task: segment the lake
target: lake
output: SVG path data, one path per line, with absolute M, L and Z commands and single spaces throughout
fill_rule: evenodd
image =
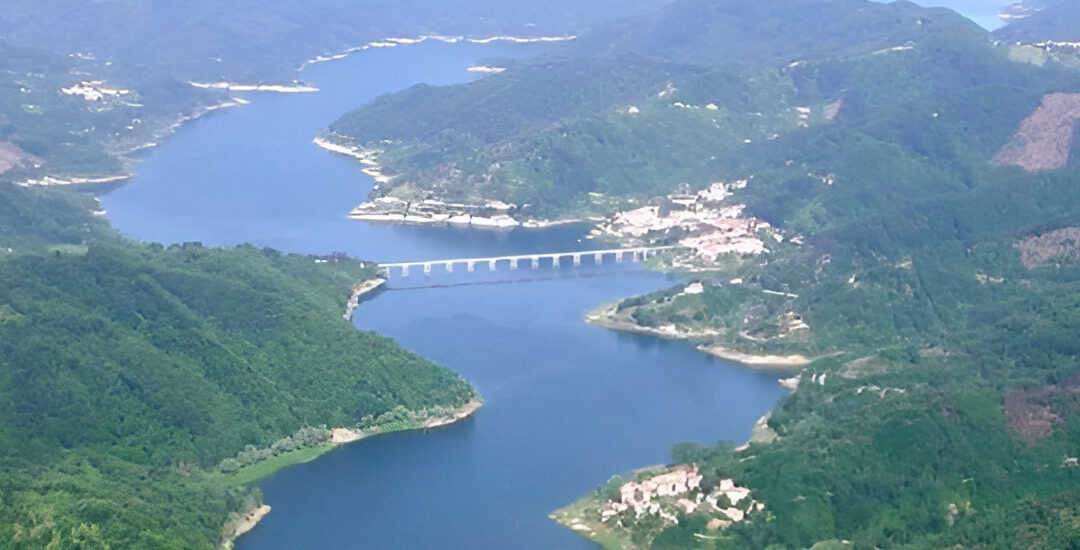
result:
M 436 276 L 440 282 L 463 285 L 440 288 L 400 288 L 382 292 L 357 309 L 356 326 L 393 337 L 407 347 L 458 372 L 476 386 L 488 403 L 472 419 L 444 429 L 386 435 L 342 447 L 310 463 L 291 467 L 259 483 L 274 512 L 236 544 L 239 550 L 367 548 L 517 549 L 596 548 L 546 516 L 606 481 L 610 475 L 667 461 L 669 445 L 678 441 L 745 441 L 755 420 L 770 410 L 784 392 L 775 381 L 780 374 L 744 368 L 707 357 L 686 344 L 612 332 L 584 324 L 583 314 L 604 302 L 670 286 L 665 276 L 626 264 L 526 272 L 538 281 L 469 285 L 491 279 L 483 273 Z M 535 54 L 538 46 L 428 44 L 370 51 L 304 71 L 303 77 L 323 90 L 316 94 L 246 94 L 253 104 L 210 116 L 186 126 L 140 164 L 136 179 L 102 198 L 111 221 L 122 233 L 143 240 L 227 246 L 246 242 L 293 252 L 321 254 L 336 251 L 381 262 L 591 249 L 582 225 L 539 231 L 490 232 L 436 227 L 374 225 L 346 219 L 347 212 L 366 197 L 373 183 L 354 161 L 332 155 L 311 144 L 311 138 L 340 114 L 381 94 L 419 83 L 446 84 L 474 79 L 464 68 L 484 57 Z M 398 287 L 425 286 L 423 274 L 415 274 Z

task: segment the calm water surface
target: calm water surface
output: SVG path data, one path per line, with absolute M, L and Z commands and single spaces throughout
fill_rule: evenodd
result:
M 360 306 L 356 325 L 394 337 L 409 348 L 462 374 L 481 391 L 488 403 L 472 420 L 440 430 L 382 436 L 338 449 L 312 463 L 289 468 L 259 484 L 274 512 L 238 543 L 239 550 L 304 549 L 539 549 L 595 547 L 547 519 L 547 515 L 618 473 L 667 460 L 669 444 L 678 441 L 745 440 L 755 419 L 767 412 L 782 394 L 774 373 L 749 370 L 707 358 L 686 345 L 598 329 L 582 323 L 584 312 L 606 301 L 668 286 L 664 276 L 624 267 L 597 278 L 596 270 L 564 268 L 557 276 L 540 281 L 386 291 Z M 373 225 L 347 220 L 344 215 L 365 197 L 372 184 L 352 161 L 331 155 L 311 144 L 311 137 L 344 111 L 382 94 L 421 82 L 444 84 L 469 80 L 465 67 L 484 56 L 535 54 L 537 48 L 434 44 L 365 53 L 303 73 L 324 91 L 309 95 L 250 94 L 252 105 L 206 118 L 184 128 L 144 162 L 135 181 L 103 197 L 110 219 L 119 230 L 135 238 L 167 242 L 200 241 L 208 245 L 253 244 L 306 253 L 341 251 L 379 261 L 423 259 L 592 248 L 581 227 L 498 233 L 440 228 Z M 457 273 L 441 280 L 462 283 L 482 280 L 485 275 Z

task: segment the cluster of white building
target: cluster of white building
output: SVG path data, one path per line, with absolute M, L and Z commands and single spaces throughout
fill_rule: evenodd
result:
M 89 101 L 102 101 L 109 97 L 119 97 L 128 95 L 132 93 L 130 90 L 109 88 L 105 86 L 105 81 L 84 81 L 69 87 L 61 88 L 61 92 L 65 95 L 80 96 Z
M 747 185 L 743 180 L 733 184 L 715 183 L 708 188 L 692 195 L 676 195 L 668 198 L 673 207 L 647 206 L 617 214 L 599 225 L 593 232 L 593 236 L 613 237 L 620 240 L 639 239 L 652 235 L 659 236 L 677 231 L 679 245 L 694 250 L 697 256 L 707 261 L 714 261 L 721 255 L 732 253 L 742 255 L 757 255 L 769 252 L 759 233 L 770 226 L 766 221 L 744 215 L 745 205 L 730 203 L 731 190 Z
M 601 521 L 607 522 L 633 510 L 635 519 L 650 514 L 677 523 L 677 512 L 692 514 L 706 507 L 719 515 L 710 523 L 712 529 L 729 526 L 733 523 L 743 521 L 749 513 L 762 511 L 765 507 L 763 503 L 750 500 L 749 505 L 740 507 L 739 503 L 750 498 L 751 491 L 747 488 L 737 486 L 733 479 L 723 479 L 709 491 L 702 490 L 701 483 L 703 478 L 697 465 L 681 465 L 668 472 L 638 481 L 631 481 L 622 485 L 619 490 L 620 500 L 607 502 L 601 513 Z

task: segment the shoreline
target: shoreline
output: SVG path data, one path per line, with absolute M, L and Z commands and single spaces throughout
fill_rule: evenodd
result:
M 243 84 L 231 83 L 226 81 L 216 82 L 207 82 L 187 81 L 190 86 L 201 89 L 220 90 L 236 92 L 263 92 L 286 93 L 316 93 L 321 90 L 314 86 L 298 83 L 294 83 L 290 85 L 270 84 Z
M 342 427 L 331 429 L 332 437 L 328 446 L 327 450 L 358 441 L 364 440 L 374 436 L 406 431 L 424 430 L 449 426 L 468 419 L 474 415 L 484 404 L 483 400 L 477 396 L 464 404 L 441 415 L 428 418 L 418 423 L 411 422 L 401 426 L 389 428 L 376 426 L 363 430 Z
M 429 213 L 415 214 L 381 211 L 375 207 L 364 208 L 374 204 L 367 200 L 347 214 L 350 219 L 367 222 L 412 225 L 461 226 L 487 230 L 532 229 L 542 229 L 591 221 L 598 221 L 603 218 L 528 219 L 520 221 L 506 214 L 487 216 L 467 214 Z M 377 160 L 380 151 L 368 149 L 355 145 L 351 146 L 332 140 L 333 134 L 316 136 L 311 143 L 327 151 L 357 160 L 362 166 L 361 172 L 375 181 L 375 190 L 391 180 Z M 466 207 L 478 210 L 484 208 L 476 205 L 453 205 L 457 207 Z
M 375 277 L 360 282 L 353 286 L 351 290 L 352 292 L 346 306 L 346 311 L 344 315 L 344 320 L 351 321 L 355 311 L 359 306 L 360 301 L 362 297 L 377 290 L 387 282 L 387 279 L 380 277 Z
M 762 368 L 799 369 L 812 363 L 813 359 L 800 354 L 782 355 L 765 354 L 767 355 L 749 354 L 718 345 L 710 345 L 706 346 L 698 346 L 698 350 L 713 356 L 740 364 L 744 366 Z
M 237 514 L 229 521 L 224 526 L 222 532 L 222 542 L 220 546 L 221 550 L 232 550 L 237 539 L 249 532 L 264 518 L 271 512 L 272 507 L 268 505 L 263 504 L 261 505 L 253 506 L 244 511 Z
M 477 394 L 472 399 L 460 406 L 422 421 L 414 421 L 392 427 L 381 427 L 377 426 L 363 430 L 340 427 L 331 430 L 332 435 L 329 443 L 320 447 L 311 447 L 278 456 L 286 457 L 304 454 L 304 460 L 283 463 L 277 468 L 241 484 L 246 485 L 253 483 L 289 466 L 312 461 L 332 450 L 379 435 L 408 431 L 425 430 L 446 427 L 470 419 L 485 403 Z M 273 508 L 263 502 L 233 516 L 222 528 L 223 540 L 219 548 L 223 550 L 231 550 L 236 540 L 256 527 L 258 523 L 268 515 Z
M 21 187 L 55 187 L 75 185 L 100 185 L 127 181 L 137 177 L 134 165 L 138 163 L 138 159 L 128 156 L 141 151 L 156 147 L 165 139 L 173 135 L 186 124 L 199 119 L 216 111 L 247 105 L 251 102 L 241 98 L 233 98 L 216 104 L 202 106 L 193 114 L 180 117 L 156 134 L 151 141 L 136 146 L 125 151 L 115 151 L 110 153 L 126 164 L 129 170 L 111 176 L 66 176 L 46 175 L 39 178 L 31 178 L 13 183 Z
M 317 136 L 311 140 L 317 146 L 329 152 L 349 157 L 358 160 L 363 167 L 361 171 L 373 179 L 376 183 L 375 190 L 381 185 L 390 181 L 390 177 L 386 175 L 382 172 L 382 167 L 376 160 L 380 151 L 376 150 L 367 150 L 357 146 L 351 147 L 332 141 L 326 137 L 321 136 Z
M 482 38 L 468 38 L 464 36 L 449 36 L 433 34 L 414 38 L 389 38 L 375 41 L 328 56 L 317 56 L 304 62 L 294 70 L 299 73 L 309 66 L 341 59 L 353 54 L 374 48 L 381 48 L 420 44 L 429 41 L 435 41 L 451 44 L 463 42 L 477 44 L 488 44 L 496 42 L 508 42 L 520 44 L 535 43 L 551 43 L 575 40 L 577 35 L 529 37 L 497 36 Z M 238 92 L 263 92 L 293 94 L 298 93 L 316 93 L 321 91 L 318 87 L 298 81 L 288 84 L 242 84 L 225 81 L 215 82 L 187 81 L 188 85 L 199 89 Z M 217 110 L 250 104 L 248 100 L 239 97 L 219 104 L 203 107 L 196 114 L 180 117 L 150 141 L 119 153 L 120 160 L 127 160 L 128 155 L 158 146 L 162 140 L 172 135 L 185 124 Z M 120 174 L 94 177 L 46 175 L 13 183 L 21 187 L 78 185 L 89 184 L 94 185 L 120 182 L 132 179 L 136 176 L 134 170 Z M 384 176 L 376 170 L 369 174 L 379 184 Z M 540 224 L 538 228 L 549 227 L 554 224 Z M 352 156 L 348 151 L 333 151 Z
M 90 184 L 102 184 L 118 182 L 132 179 L 135 175 L 131 173 L 112 176 L 90 177 L 71 177 L 67 179 L 57 176 L 43 176 L 39 179 L 31 178 L 13 184 L 22 187 L 51 187 L 75 185 Z
M 742 366 L 759 370 L 785 370 L 789 371 L 800 370 L 815 360 L 800 354 L 785 355 L 763 354 L 752 354 L 738 351 L 716 344 L 696 344 L 694 348 L 703 353 L 738 364 Z M 604 304 L 586 313 L 585 319 L 586 323 L 611 330 L 649 335 L 670 340 L 690 342 L 696 336 L 704 336 L 701 334 L 673 332 L 651 327 L 646 327 L 630 322 L 612 318 L 611 313 L 619 301 Z
M 523 221 L 519 221 L 509 216 L 501 217 L 488 217 L 467 215 L 459 216 L 425 216 L 390 213 L 383 213 L 361 214 L 350 213 L 348 217 L 353 220 L 380 223 L 403 225 L 460 226 L 480 230 L 543 229 L 592 221 L 586 218 L 577 218 L 553 220 L 541 219 L 531 219 Z
M 332 61 L 343 59 L 353 54 L 376 48 L 391 48 L 400 46 L 415 45 L 430 41 L 436 41 L 448 44 L 454 44 L 462 42 L 476 44 L 489 44 L 495 42 L 507 42 L 519 44 L 536 43 L 551 43 L 569 41 L 577 39 L 577 35 L 551 36 L 546 36 L 527 38 L 511 36 L 496 36 L 484 38 L 468 38 L 464 36 L 448 36 L 436 34 L 424 35 L 417 38 L 387 38 L 370 42 L 361 46 L 352 47 L 338 52 L 314 57 L 305 61 L 296 68 L 296 72 L 301 72 L 311 66 Z
M 422 425 L 422 429 L 428 429 L 448 426 L 465 420 L 471 417 L 484 405 L 484 401 L 478 397 L 476 397 L 455 410 L 450 414 L 446 416 L 433 418 L 428 420 Z

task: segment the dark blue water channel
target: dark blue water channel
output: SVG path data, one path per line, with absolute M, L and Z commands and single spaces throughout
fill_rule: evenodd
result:
M 519 272 L 535 281 L 474 285 L 487 275 L 459 272 L 434 279 L 463 286 L 385 291 L 360 306 L 355 324 L 394 337 L 403 345 L 458 372 L 476 386 L 488 403 L 473 419 L 444 429 L 377 437 L 340 448 L 311 463 L 288 468 L 259 484 L 274 511 L 237 545 L 240 550 L 303 549 L 512 549 L 595 548 L 548 519 L 548 514 L 605 481 L 612 474 L 667 461 L 669 445 L 676 441 L 746 440 L 754 421 L 769 410 L 782 393 L 774 373 L 751 370 L 708 358 L 687 345 L 596 328 L 583 323 L 584 312 L 606 301 L 669 286 L 663 275 L 623 266 Z M 534 46 L 427 45 L 372 51 L 311 69 L 302 75 L 323 90 L 311 95 L 247 94 L 253 104 L 190 123 L 145 160 L 135 181 L 103 197 L 110 219 L 122 233 L 144 240 L 230 245 L 246 242 L 302 253 L 342 252 L 379 261 L 434 259 L 590 249 L 581 225 L 542 231 L 489 232 L 429 227 L 374 225 L 348 220 L 345 213 L 364 199 L 372 184 L 355 163 L 317 149 L 310 139 L 341 113 L 385 93 L 419 83 L 445 84 L 469 80 L 465 67 L 484 56 L 524 55 L 537 52 Z M 422 272 L 410 280 L 424 283 Z

